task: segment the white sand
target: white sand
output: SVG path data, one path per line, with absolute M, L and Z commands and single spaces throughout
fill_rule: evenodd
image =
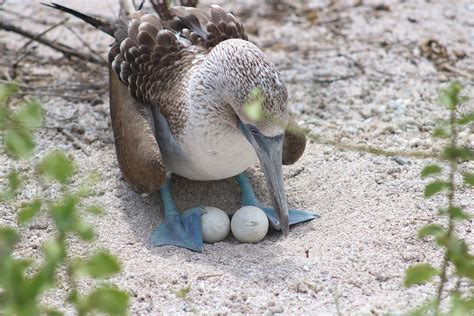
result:
M 99 104 L 73 103 L 60 98 L 41 97 L 47 110 L 47 124 L 51 126 L 82 127 L 85 134 L 73 133 L 88 151 L 87 155 L 54 129 L 42 130 L 39 141 L 38 157 L 55 148 L 67 150 L 83 171 L 97 170 L 101 174 L 100 195 L 89 200 L 106 208 L 106 215 L 92 220 L 99 236 L 90 248 L 107 247 L 121 259 L 124 272 L 111 280 L 131 293 L 130 314 L 185 313 L 237 313 L 336 314 L 336 300 L 343 314 L 376 314 L 406 311 L 434 293 L 434 286 L 422 286 L 406 289 L 402 285 L 405 270 L 409 265 L 420 262 L 438 263 L 441 256 L 431 242 L 416 240 L 416 229 L 427 223 L 437 219 L 436 210 L 443 198 L 427 201 L 422 198 L 424 183 L 418 173 L 428 160 L 394 159 L 353 152 L 341 152 L 330 146 L 309 143 L 304 157 L 294 165 L 284 169 L 287 194 L 290 207 L 316 211 L 321 219 L 292 228 L 287 239 L 274 232 L 258 244 L 240 244 L 233 238 L 206 247 L 202 254 L 172 247 L 152 248 L 148 240 L 162 216 L 158 194 L 142 197 L 132 192 L 121 177 L 116 161 L 108 115 L 108 96 L 98 94 Z M 455 77 L 466 84 L 465 94 L 474 97 L 472 76 L 474 72 L 474 6 L 470 1 L 385 1 L 391 11 L 376 11 L 373 6 L 382 2 L 365 1 L 365 5 L 349 8 L 342 4 L 339 10 L 325 8 L 318 16 L 319 21 L 338 20 L 313 26 L 293 12 L 282 20 L 263 17 L 269 7 L 251 0 L 224 5 L 238 14 L 254 14 L 244 21 L 246 26 L 258 28 L 259 36 L 251 36 L 278 66 L 288 84 L 291 107 L 300 122 L 319 135 L 348 143 L 372 145 L 395 150 L 429 150 L 440 146 L 429 139 L 435 120 L 447 114 L 435 101 L 437 90 Z M 239 208 L 239 189 L 233 180 L 205 183 L 178 179 L 174 183 L 174 196 L 180 209 L 197 206 L 215 206 L 230 212 Z M 468 57 L 455 63 L 455 67 L 469 74 L 470 78 L 437 71 L 431 62 L 419 56 L 418 44 L 429 38 L 437 39 L 451 50 L 463 50 Z M 54 232 L 46 220 L 40 218 L 36 225 L 24 231 L 26 236 L 18 248 L 18 255 L 37 257 L 40 253 L 39 244 Z M 35 72 L 53 72 L 66 82 L 91 81 L 107 81 L 106 72 L 94 73 L 68 66 L 34 68 Z M 39 8 L 36 1 L 8 2 L 3 7 L 23 13 L 34 12 L 38 18 L 61 19 L 53 12 Z M 60 1 L 88 12 L 112 16 L 112 0 L 98 8 L 94 1 L 71 1 Z M 250 172 L 259 199 L 268 203 L 267 192 L 263 176 L 256 165 Z M 86 40 L 101 39 L 101 43 L 91 43 L 98 51 L 105 52 L 109 41 L 86 26 L 81 28 Z M 27 40 L 0 31 L 0 42 L 11 48 L 20 46 Z M 456 198 L 472 214 L 474 210 L 473 191 L 464 190 Z M 0 205 L 0 223 L 13 225 L 15 220 L 14 208 Z M 85 50 L 66 30 L 59 30 L 50 34 Z M 56 306 L 63 306 L 64 291 L 56 291 L 45 300 Z M 459 228 L 459 232 L 473 245 L 472 222 Z M 325 84 L 316 80 L 356 74 L 353 78 Z M 461 133 L 461 140 L 474 146 L 472 130 Z M 176 296 L 174 291 L 190 286 L 186 301 Z M 20 198 L 18 203 L 34 196 L 35 192 L 30 188 Z M 2 176 L 10 165 L 1 156 L 0 171 Z M 74 243 L 74 252 L 81 255 L 88 249 Z M 57 53 L 41 48 L 45 54 L 58 57 Z M 70 25 L 81 25 L 76 20 L 70 19 Z M 380 42 L 386 42 L 389 46 L 382 48 Z M 472 102 L 464 108 L 473 110 Z

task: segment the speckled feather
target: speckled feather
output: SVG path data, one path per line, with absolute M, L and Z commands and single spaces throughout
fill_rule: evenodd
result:
M 243 106 L 254 87 L 261 87 L 264 98 L 263 110 L 270 115 L 256 124 L 265 135 L 274 135 L 283 132 L 286 124 L 293 127 L 297 125 L 289 116 L 287 108 L 287 90 L 275 66 L 256 46 L 248 42 L 242 24 L 233 16 L 217 6 L 203 9 L 175 7 L 170 10 L 177 17 L 170 21 L 161 21 L 158 17 L 138 11 L 125 18 L 117 20 L 112 24 L 89 22 L 117 39 L 108 53 L 111 69 L 111 111 L 119 163 L 126 179 L 136 191 L 153 191 L 163 183 L 165 172 L 163 159 L 156 141 L 152 141 L 154 130 L 151 113 L 139 109 L 140 104 L 149 110 L 155 108 L 165 117 L 172 134 L 176 139 L 187 133 L 188 141 L 192 141 L 188 135 L 198 130 L 208 134 L 201 126 L 217 124 L 220 128 L 237 130 L 238 117 L 245 120 L 246 116 Z M 285 165 L 293 163 L 303 154 L 305 146 L 305 135 L 286 131 L 282 161 Z M 146 150 L 151 147 L 149 156 L 146 152 L 135 160 L 137 146 Z M 74 10 L 65 9 L 59 5 L 53 5 L 58 9 L 74 14 Z M 138 116 L 133 127 L 129 122 L 130 116 Z M 277 117 L 281 124 L 273 124 L 269 117 Z M 127 89 L 131 98 L 123 96 Z M 82 18 L 80 13 L 75 15 Z

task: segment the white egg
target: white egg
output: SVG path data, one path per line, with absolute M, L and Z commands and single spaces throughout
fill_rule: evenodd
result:
M 230 229 L 230 223 L 229 216 L 223 211 L 217 208 L 213 207 L 205 207 L 201 209 L 201 225 L 202 231 L 203 241 L 207 243 L 212 243 L 220 241 L 224 239 L 228 236 Z
M 246 243 L 256 243 L 262 240 L 266 235 L 268 231 L 269 224 L 268 219 L 266 215 L 260 208 L 253 206 L 245 206 L 236 211 L 232 218 L 231 223 L 231 229 L 233 234 L 235 238 L 241 242 Z

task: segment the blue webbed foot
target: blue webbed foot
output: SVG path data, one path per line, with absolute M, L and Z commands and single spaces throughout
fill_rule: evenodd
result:
M 151 238 L 152 244 L 156 246 L 171 245 L 186 248 L 193 251 L 202 252 L 203 250 L 203 244 L 201 224 L 201 213 L 199 208 L 193 208 L 180 213 L 177 210 L 172 200 L 171 191 L 170 180 L 167 180 L 160 192 L 164 209 L 164 217 L 163 221 L 154 232 Z
M 256 198 L 253 189 L 247 176 L 245 172 L 244 172 L 236 176 L 236 180 L 237 180 L 240 186 L 242 193 L 242 205 L 245 206 L 252 205 L 261 208 L 266 214 L 270 222 L 272 227 L 276 229 L 280 229 L 279 219 L 274 209 L 266 207 L 262 207 Z M 317 214 L 305 211 L 300 210 L 296 210 L 290 209 L 288 212 L 289 225 L 292 225 L 309 221 L 319 217 Z
M 289 209 L 288 212 L 289 225 L 292 225 L 309 221 L 319 217 L 319 215 L 314 213 L 307 212 L 307 211 Z M 266 214 L 273 228 L 279 229 L 279 220 L 277 215 L 273 208 L 261 207 L 261 208 Z
M 202 252 L 203 250 L 203 243 L 201 227 L 201 214 L 199 208 L 193 208 L 183 212 L 182 214 L 175 214 L 165 217 L 163 221 L 154 232 L 151 238 L 152 244 L 156 246 L 172 245 L 189 249 L 193 251 Z

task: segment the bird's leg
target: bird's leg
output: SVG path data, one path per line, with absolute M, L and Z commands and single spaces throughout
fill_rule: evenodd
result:
M 171 191 L 171 181 L 168 177 L 164 185 L 160 190 L 160 194 L 164 210 L 164 218 L 162 222 L 155 231 L 151 238 L 152 244 L 156 246 L 168 245 L 172 245 L 189 249 L 195 251 L 202 252 L 203 248 L 203 243 L 201 225 L 201 214 L 199 208 L 195 208 L 189 209 L 181 213 L 177 209 L 173 201 Z
M 255 194 L 247 175 L 245 171 L 235 177 L 240 187 L 242 195 L 242 206 L 255 206 L 261 208 L 266 214 L 272 226 L 277 229 L 280 229 L 278 216 L 273 208 L 262 207 L 258 200 L 256 199 Z M 289 224 L 292 225 L 304 222 L 309 221 L 320 216 L 318 214 L 310 213 L 305 211 L 289 209 L 288 211 L 289 219 Z

